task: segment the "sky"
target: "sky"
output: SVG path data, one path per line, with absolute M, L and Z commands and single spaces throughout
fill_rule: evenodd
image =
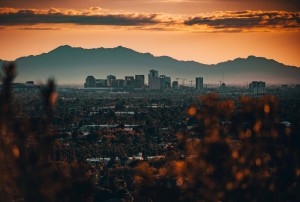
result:
M 140 52 L 149 52 L 157 56 L 166 55 L 181 60 L 192 60 L 207 64 L 214 64 L 240 57 L 244 58 L 250 55 L 260 56 L 275 60 L 288 65 L 300 66 L 299 52 L 300 48 L 300 4 L 295 0 L 0 0 L 0 59 L 7 60 L 13 60 L 22 56 L 35 55 L 47 52 L 61 45 L 88 48 L 125 46 Z

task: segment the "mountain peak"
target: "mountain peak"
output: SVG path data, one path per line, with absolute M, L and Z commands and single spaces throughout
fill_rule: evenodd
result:
M 252 59 L 259 58 L 259 57 L 252 55 L 250 55 L 246 58 L 248 59 Z
M 74 48 L 72 46 L 68 45 L 62 45 L 56 48 L 57 49 L 69 49 Z
M 62 51 L 66 51 L 70 50 L 75 49 L 74 47 L 67 45 L 60 45 L 62 46 L 58 46 L 58 47 L 54 49 L 49 52 L 49 53 L 53 52 L 51 53 L 55 52 L 60 51 L 58 52 Z M 46 54 L 48 53 L 43 53 Z
M 137 52 L 134 50 L 126 47 L 119 45 L 121 46 L 118 46 L 114 48 L 111 48 L 117 50 L 126 51 Z
M 263 57 L 256 56 L 252 55 L 250 55 L 245 59 L 252 60 L 270 60 L 270 59 Z
M 114 48 L 121 49 L 129 49 L 125 47 L 124 47 L 120 45 Z

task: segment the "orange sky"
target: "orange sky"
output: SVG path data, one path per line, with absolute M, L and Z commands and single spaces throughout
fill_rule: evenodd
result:
M 141 52 L 150 52 L 156 55 L 166 55 L 183 60 L 193 60 L 203 63 L 210 64 L 240 57 L 251 55 L 267 57 L 289 65 L 300 66 L 299 50 L 300 46 L 300 16 L 299 7 L 296 0 L 292 0 L 287 3 L 282 0 L 277 0 L 275 4 L 268 0 L 263 1 L 213 0 L 209 1 L 199 0 L 117 0 L 113 1 L 95 0 L 29 0 L 25 1 L 17 0 L 6 1 L 0 0 L 0 42 L 2 46 L 0 53 L 0 59 L 12 60 L 18 57 L 46 52 L 65 44 L 87 48 L 125 46 Z

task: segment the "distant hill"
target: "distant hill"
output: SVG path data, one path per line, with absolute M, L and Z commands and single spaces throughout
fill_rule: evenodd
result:
M 124 47 L 108 48 L 87 49 L 71 47 L 67 46 L 61 46 L 49 52 L 34 56 L 21 57 L 16 60 L 18 67 L 18 76 L 16 81 L 23 82 L 28 80 L 43 81 L 50 77 L 54 77 L 60 84 L 65 84 L 84 83 L 86 76 L 93 75 L 97 78 L 105 78 L 110 74 L 115 75 L 119 78 L 124 78 L 125 75 L 143 74 L 146 78 L 150 69 L 154 69 L 158 70 L 160 74 L 165 74 L 172 77 L 174 81 L 176 77 L 185 78 L 189 80 L 199 76 L 204 77 L 204 83 L 219 83 L 224 74 L 225 83 L 232 84 L 245 84 L 253 80 L 262 80 L 268 83 L 300 83 L 300 68 L 289 66 L 261 57 L 250 56 L 247 58 L 241 58 L 212 65 L 207 65 L 192 61 L 181 61 L 165 56 L 156 57 L 149 53 L 140 53 Z

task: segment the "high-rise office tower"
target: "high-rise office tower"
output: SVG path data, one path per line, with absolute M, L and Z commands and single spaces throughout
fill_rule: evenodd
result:
M 112 75 L 108 75 L 107 78 L 107 86 L 112 87 L 114 87 L 116 84 L 116 76 Z
M 95 80 L 94 76 L 88 76 L 86 79 L 84 86 L 86 88 L 91 88 L 96 87 L 96 78 Z
M 203 77 L 197 77 L 196 80 L 196 90 L 198 90 L 198 91 L 203 89 Z
M 266 93 L 266 83 L 262 81 L 253 81 L 249 84 L 249 88 L 251 92 L 257 94 Z
M 160 80 L 159 76 L 158 71 L 154 70 L 150 70 L 150 73 L 148 75 L 148 80 L 149 88 L 152 89 L 160 89 Z
M 144 86 L 145 82 L 145 76 L 143 75 L 135 75 L 135 88 L 142 88 Z

